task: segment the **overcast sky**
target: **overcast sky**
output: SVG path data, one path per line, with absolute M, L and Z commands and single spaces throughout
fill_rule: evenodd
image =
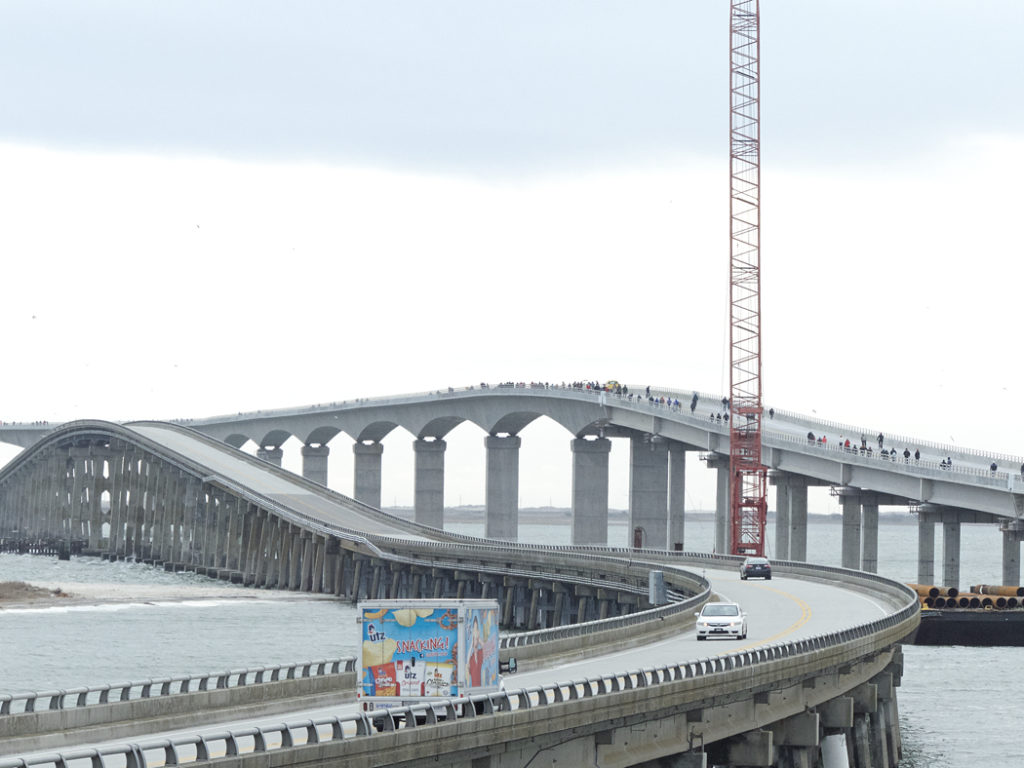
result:
M 0 242 L 6 267 L 0 315 L 6 333 L 0 420 L 193 417 L 508 380 L 608 379 L 721 393 L 728 388 L 728 2 L 477 0 L 348 2 L 131 2 L 7 0 L 0 11 Z M 1000 1 L 767 0 L 762 4 L 764 397 L 766 404 L 895 433 L 1015 454 L 1023 453 L 1020 306 L 1024 268 L 1020 231 L 1024 169 L 1023 3 Z M 524 447 L 523 504 L 569 504 L 568 434 L 534 424 L 523 435 L 557 454 Z M 467 426 L 450 448 L 448 503 L 482 501 L 482 438 Z M 388 474 L 385 454 L 385 503 L 412 503 L 409 477 Z M 614 480 L 612 504 L 625 504 L 622 480 Z

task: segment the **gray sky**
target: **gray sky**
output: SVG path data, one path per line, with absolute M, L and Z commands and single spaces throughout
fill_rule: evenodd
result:
M 0 420 L 188 417 L 426 390 L 485 381 L 607 379 L 721 393 L 727 388 L 728 162 L 728 2 L 250 2 L 5 2 L 0 25 L 0 238 L 7 268 L 0 318 L 7 333 Z M 1023 3 L 767 0 L 762 4 L 764 396 L 767 404 L 869 427 L 1010 453 L 1024 453 L 1017 405 L 1024 396 L 1017 336 L 1022 268 L 1020 179 L 1024 170 Z M 569 503 L 567 434 L 534 424 L 537 458 L 524 454 L 524 503 Z M 450 469 L 448 503 L 482 500 L 480 435 L 466 432 L 466 479 Z M 411 483 L 385 475 L 385 502 L 410 503 Z

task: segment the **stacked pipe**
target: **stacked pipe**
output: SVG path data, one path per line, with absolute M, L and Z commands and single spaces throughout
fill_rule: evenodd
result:
M 934 608 L 998 609 L 1024 607 L 1024 587 L 983 585 L 971 586 L 969 593 L 961 593 L 954 587 L 940 587 L 932 585 L 921 585 L 912 583 L 907 585 L 916 591 L 923 606 Z

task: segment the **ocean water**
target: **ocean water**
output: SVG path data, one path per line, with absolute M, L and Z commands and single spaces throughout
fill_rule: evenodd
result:
M 0 693 L 47 690 L 356 655 L 356 611 L 346 603 L 314 596 L 234 587 L 190 574 L 172 574 L 148 566 L 80 558 L 62 562 L 51 558 L 0 554 L 0 581 L 21 580 L 60 585 L 72 593 L 77 585 L 107 585 L 113 592 L 127 584 L 147 586 L 145 600 L 104 605 L 0 611 Z M 905 752 L 902 768 L 971 768 L 984 765 L 1016 765 L 1020 749 L 1017 725 L 1024 712 L 1018 693 L 1024 690 L 1024 648 L 905 647 L 905 673 L 898 697 Z M 1000 535 L 994 526 L 969 525 L 961 528 L 961 587 L 976 583 L 998 583 L 1000 576 Z M 879 572 L 900 580 L 916 581 L 917 526 L 883 521 L 879 533 Z M 841 527 L 837 519 L 813 518 L 808 530 L 808 549 L 817 563 L 839 565 Z M 519 538 L 532 543 L 569 543 L 568 526 L 523 524 Z M 687 522 L 686 550 L 712 551 L 713 527 L 709 521 Z M 626 545 L 627 533 L 625 525 L 612 525 L 609 534 L 609 545 Z M 447 525 L 451 531 L 482 535 L 482 522 Z M 941 529 L 936 530 L 937 563 L 941 563 Z M 769 525 L 768 542 L 775 534 Z

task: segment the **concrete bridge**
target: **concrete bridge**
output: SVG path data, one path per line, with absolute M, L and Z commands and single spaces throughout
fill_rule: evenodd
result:
M 186 425 L 235 447 L 254 442 L 259 457 L 280 466 L 285 442 L 293 436 L 302 443 L 302 476 L 326 486 L 330 442 L 343 432 L 354 441 L 354 498 L 379 509 L 385 437 L 400 426 L 415 436 L 414 520 L 437 529 L 444 526 L 445 436 L 464 421 L 481 428 L 486 456 L 486 538 L 511 541 L 517 539 L 520 430 L 543 415 L 565 428 L 572 454 L 572 543 L 583 545 L 607 543 L 610 439 L 620 438 L 630 441 L 629 526 L 634 544 L 645 548 L 679 550 L 685 549 L 685 472 L 688 454 L 697 453 L 717 474 L 715 552 L 728 552 L 728 423 L 721 418 L 727 411 L 720 397 L 689 391 L 632 391 L 627 394 L 548 385 L 484 386 L 191 420 Z M 807 561 L 807 488 L 828 485 L 839 498 L 843 515 L 842 566 L 876 572 L 879 506 L 903 506 L 917 514 L 919 526 L 918 583 L 935 584 L 935 525 L 943 525 L 943 586 L 959 586 L 960 524 L 983 522 L 1001 526 L 1003 584 L 1020 584 L 1020 544 L 1024 531 L 1024 459 L 965 450 L 904 436 L 886 435 L 879 442 L 877 430 L 814 419 L 774 408 L 764 423 L 764 455 L 775 491 L 776 537 L 773 550 L 777 558 Z M 0 426 L 0 441 L 29 446 L 54 427 L 38 424 Z
M 523 671 L 506 681 L 506 690 L 477 700 L 458 719 L 448 710 L 422 712 L 426 725 L 386 712 L 368 715 L 345 710 L 343 673 L 331 713 L 294 708 L 253 710 L 242 723 L 229 721 L 237 698 L 194 692 L 155 697 L 151 680 L 142 705 L 124 693 L 118 701 L 89 702 L 89 694 L 16 697 L 0 704 L 0 752 L 0 766 L 66 765 L 76 757 L 97 765 L 141 766 L 185 762 L 256 765 L 451 765 L 469 768 L 579 764 L 610 766 L 709 765 L 889 766 L 898 762 L 900 747 L 895 690 L 902 672 L 899 644 L 915 629 L 919 618 L 917 597 L 905 587 L 868 573 L 780 561 L 772 588 L 737 581 L 734 558 L 692 555 L 660 548 L 541 547 L 474 539 L 403 521 L 234 449 L 225 442 L 182 427 L 150 421 L 123 425 L 85 420 L 52 429 L 0 471 L 0 533 L 82 538 L 87 550 L 111 558 L 132 558 L 257 586 L 332 593 L 349 600 L 377 597 L 494 597 L 502 605 L 503 657 L 516 656 Z M 730 653 L 702 655 L 692 638 L 692 611 L 714 592 L 739 595 L 755 617 L 753 642 Z M 653 427 L 662 414 L 634 405 L 615 417 Z M 669 602 L 652 605 L 648 582 L 652 570 L 664 573 Z M 667 419 L 650 436 L 697 428 L 695 424 Z M 116 744 L 97 742 L 97 722 L 104 733 L 123 734 Z M 194 736 L 182 735 L 182 712 L 191 713 Z M 572 407 L 581 412 L 610 405 L 582 400 Z M 274 700 L 275 681 L 264 682 L 260 699 Z M 296 698 L 294 684 L 281 698 Z

